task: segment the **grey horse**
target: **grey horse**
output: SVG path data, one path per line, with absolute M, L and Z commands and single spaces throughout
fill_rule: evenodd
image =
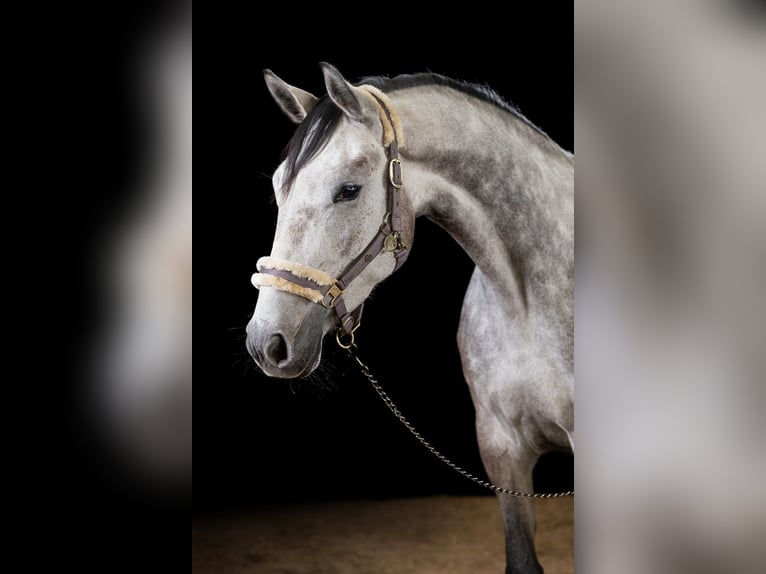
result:
M 286 158 L 272 177 L 279 212 L 272 252 L 253 282 L 262 289 L 247 329 L 247 348 L 261 369 L 269 376 L 289 378 L 309 375 L 319 364 L 324 335 L 335 332 L 341 315 L 329 306 L 341 292 L 347 311 L 358 309 L 376 286 L 398 268 L 401 251 L 413 243 L 416 217 L 425 216 L 443 227 L 461 246 L 476 265 L 464 299 L 457 338 L 464 374 L 475 406 L 477 438 L 485 468 L 494 485 L 531 493 L 533 468 L 543 452 L 574 448 L 574 192 L 574 158 L 490 89 L 432 74 L 366 79 L 362 85 L 351 85 L 332 65 L 321 64 L 328 94 L 320 98 L 286 83 L 268 70 L 265 83 L 279 106 L 299 126 L 288 147 Z M 542 572 L 534 547 L 535 522 L 533 500 L 498 495 L 506 531 L 507 573 Z M 397 244 L 368 256 L 353 280 L 337 289 L 337 280 L 369 247 L 392 213 L 386 198 L 393 164 L 385 144 L 397 134 L 403 186 L 397 192 Z M 331 282 L 335 295 L 321 292 Z

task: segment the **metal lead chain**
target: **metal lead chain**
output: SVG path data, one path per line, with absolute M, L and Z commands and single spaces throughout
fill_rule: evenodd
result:
M 514 497 L 533 499 L 549 499 L 573 496 L 575 491 L 569 491 L 554 493 L 528 493 L 511 490 L 498 486 L 477 477 L 450 460 L 428 442 L 412 425 L 380 385 L 371 372 L 368 366 L 358 357 L 356 345 L 352 344 L 346 349 L 357 364 L 361 372 L 368 380 L 375 391 L 392 413 L 419 442 L 439 460 L 469 480 L 496 493 Z

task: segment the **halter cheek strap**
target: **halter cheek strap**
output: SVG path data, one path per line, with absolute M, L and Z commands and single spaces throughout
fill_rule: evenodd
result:
M 349 264 L 337 279 L 322 271 L 291 261 L 270 257 L 261 257 L 256 264 L 258 272 L 252 276 L 251 281 L 256 288 L 271 287 L 302 297 L 335 311 L 338 323 L 337 342 L 342 348 L 350 348 L 354 342 L 354 333 L 359 327 L 363 310 L 363 303 L 349 312 L 344 300 L 344 293 L 348 287 L 381 252 L 392 252 L 395 258 L 395 272 L 403 265 L 409 253 L 401 238 L 402 222 L 401 195 L 403 182 L 399 146 L 403 136 L 399 119 L 388 97 L 376 87 L 365 85 L 359 88 L 376 105 L 383 128 L 383 143 L 387 150 L 388 168 L 386 175 L 387 199 L 387 211 L 383 221 L 376 234 L 361 253 Z

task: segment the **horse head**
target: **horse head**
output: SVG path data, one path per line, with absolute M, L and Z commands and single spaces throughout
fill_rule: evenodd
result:
M 399 163 L 390 157 L 396 150 L 396 133 L 401 127 L 386 96 L 374 87 L 350 85 L 332 65 L 321 63 L 327 94 L 321 98 L 286 83 L 267 69 L 264 73 L 267 87 L 279 106 L 298 127 L 288 145 L 284 159 L 272 177 L 278 210 L 277 225 L 270 257 L 259 260 L 259 273 L 254 276 L 253 283 L 261 289 L 253 316 L 247 327 L 247 348 L 259 367 L 269 376 L 291 378 L 309 375 L 320 363 L 323 337 L 346 322 L 335 306 L 336 300 L 350 313 L 361 305 L 376 285 L 388 277 L 398 266 L 405 245 L 411 245 L 414 231 L 414 216 L 411 205 L 404 194 L 399 193 L 400 182 Z M 339 327 L 350 334 L 349 323 Z M 395 241 L 381 234 L 384 229 Z

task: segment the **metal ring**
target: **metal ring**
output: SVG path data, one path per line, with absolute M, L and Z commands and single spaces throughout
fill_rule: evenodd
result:
M 354 333 L 355 329 L 350 332 L 351 333 L 347 333 L 340 327 L 336 332 L 335 339 L 340 348 L 347 350 L 354 346 Z M 347 342 L 342 341 L 340 337 L 347 337 Z M 343 331 L 343 334 L 340 333 Z
M 390 217 L 391 213 L 390 211 L 386 213 L 380 226 L 380 231 L 387 234 L 390 230 L 391 228 L 390 221 Z
M 389 179 L 392 186 L 396 189 L 400 189 L 403 185 L 401 175 L 401 161 L 395 158 L 390 160 L 389 165 Z M 394 164 L 399 164 L 400 175 L 399 182 L 395 182 L 394 171 Z

